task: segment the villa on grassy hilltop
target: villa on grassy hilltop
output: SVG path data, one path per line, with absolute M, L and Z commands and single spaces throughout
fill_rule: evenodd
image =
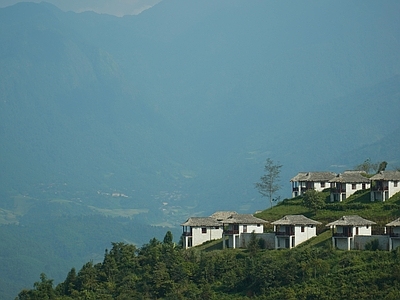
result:
M 223 240 L 228 239 L 228 248 L 234 248 L 244 246 L 246 242 L 251 237 L 246 234 L 257 233 L 255 234 L 263 233 L 264 229 L 263 224 L 268 223 L 267 221 L 257 218 L 250 214 L 238 214 L 237 212 L 225 211 L 219 211 L 208 217 L 189 217 L 186 222 L 182 223 L 183 231 L 182 236 L 183 246 L 185 249 L 203 244 L 205 242 L 223 238 Z M 223 247 L 225 247 L 227 243 L 223 242 Z
M 282 218 L 278 220 L 271 223 L 274 227 L 275 237 L 275 249 L 286 248 L 290 249 L 311 238 L 316 236 L 316 225 L 319 225 L 323 223 L 308 218 L 302 215 L 287 215 Z
M 292 183 L 292 197 L 296 197 L 304 194 L 307 190 L 312 189 L 319 191 L 323 190 L 330 187 L 328 182 L 336 176 L 336 174 L 331 172 L 300 172 L 289 181 Z
M 203 244 L 205 242 L 221 238 L 223 233 L 223 221 L 229 217 L 238 213 L 231 211 L 219 211 L 208 217 L 191 217 L 185 222 L 181 225 L 183 228 L 182 238 L 184 250 L 185 249 L 192 247 Z
M 389 245 L 388 250 L 390 251 L 400 246 L 400 218 L 397 219 L 387 224 L 386 225 L 386 231 L 389 237 Z
M 349 216 L 344 216 L 337 220 L 326 225 L 332 229 L 332 243 L 334 247 L 339 249 L 346 250 L 356 249 L 360 247 L 354 247 L 357 245 L 356 240 L 358 236 L 371 236 L 372 231 L 371 228 L 372 225 L 377 224 L 375 222 L 365 219 L 357 215 L 351 215 Z
M 246 241 L 250 238 L 249 234 L 255 233 L 256 234 L 261 234 L 264 232 L 264 228 L 263 224 L 269 223 L 263 219 L 257 218 L 250 214 L 235 214 L 222 221 L 224 229 L 222 237 L 224 242 L 227 235 L 228 239 L 228 247 L 231 248 L 245 247 Z M 225 248 L 226 243 L 223 243 L 223 248 Z
M 182 240 L 184 249 L 200 245 L 208 241 L 222 239 L 222 248 L 245 248 L 251 239 L 254 233 L 258 239 L 262 241 L 266 249 L 277 249 L 286 248 L 290 249 L 311 238 L 316 236 L 316 226 L 322 223 L 308 218 L 302 215 L 287 215 L 280 219 L 270 224 L 274 224 L 274 232 L 268 232 L 264 233 L 264 226 L 268 221 L 255 217 L 250 214 L 239 214 L 235 212 L 229 212 L 221 211 L 215 213 L 209 217 L 191 217 L 185 222 L 180 225 L 183 227 Z
M 382 171 L 377 174 L 371 177 L 370 180 L 372 181 L 371 188 L 371 201 L 384 201 L 388 199 L 398 192 L 400 192 L 400 171 Z
M 365 172 L 361 171 L 345 171 L 345 172 L 337 175 L 329 181 L 331 190 L 330 193 L 330 202 L 337 201 L 341 202 L 346 199 L 357 191 L 360 190 L 370 189 L 370 179 L 364 176 Z

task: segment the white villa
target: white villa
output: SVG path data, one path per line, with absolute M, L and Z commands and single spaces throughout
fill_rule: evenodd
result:
M 296 197 L 302 195 L 309 189 L 314 189 L 317 191 L 321 191 L 325 189 L 330 187 L 328 182 L 336 176 L 336 174 L 331 172 L 300 172 L 289 181 L 292 183 L 292 197 Z
M 397 219 L 387 224 L 386 225 L 386 231 L 389 237 L 389 248 L 388 250 L 390 251 L 400 246 L 400 218 Z
M 377 174 L 371 177 L 370 180 L 372 181 L 371 188 L 371 201 L 384 201 L 388 199 L 398 192 L 400 192 L 400 171 L 382 171 Z
M 184 250 L 185 249 L 196 246 L 208 241 L 221 238 L 223 230 L 221 223 L 215 219 L 211 217 L 191 217 L 184 223 L 180 225 L 183 226 L 183 232 L 182 237 Z
M 185 249 L 203 244 L 205 242 L 223 238 L 223 247 L 226 248 L 225 240 L 228 236 L 228 248 L 234 248 L 244 246 L 246 242 L 246 233 L 250 233 L 262 234 L 264 230 L 263 224 L 268 223 L 267 221 L 257 218 L 250 214 L 238 214 L 237 212 L 227 211 L 220 211 L 213 214 L 209 217 L 191 217 L 185 222 L 180 225 L 183 227 L 182 237 L 184 250 Z
M 282 218 L 278 220 L 270 223 L 274 225 L 275 239 L 275 249 L 286 248 L 290 249 L 311 238 L 316 236 L 316 226 L 322 223 L 308 218 L 302 215 L 287 215 Z
M 244 247 L 246 243 L 246 239 L 247 233 L 252 234 L 250 233 L 261 234 L 264 232 L 264 228 L 263 224 L 269 223 L 263 219 L 257 218 L 250 214 L 234 214 L 222 221 L 224 226 L 224 231 L 222 237 L 224 242 L 223 245 L 223 249 L 226 246 L 225 241 L 226 235 L 228 238 L 228 247 L 233 248 Z
M 330 198 L 330 202 L 337 201 L 341 202 L 346 199 L 357 191 L 360 190 L 370 189 L 370 179 L 362 175 L 366 173 L 362 171 L 346 171 L 343 173 L 337 175 L 329 181 L 331 189 Z
M 349 216 L 344 216 L 338 220 L 337 220 L 326 225 L 332 229 L 332 242 L 333 246 L 339 249 L 345 250 L 356 249 L 355 245 L 355 239 L 359 236 L 371 236 L 372 231 L 371 228 L 372 225 L 377 224 L 375 222 L 365 219 L 357 215 L 353 215 Z

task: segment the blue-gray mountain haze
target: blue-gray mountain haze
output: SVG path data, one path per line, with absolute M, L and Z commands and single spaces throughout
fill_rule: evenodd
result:
M 89 259 L 97 259 L 111 242 L 123 240 L 141 244 L 171 228 L 177 242 L 181 224 L 190 215 L 206 216 L 217 210 L 231 210 L 247 213 L 266 208 L 268 204 L 253 187 L 262 174 L 266 157 L 282 164 L 280 198 L 290 197 L 290 178 L 300 171 L 341 171 L 351 168 L 369 158 L 373 161 L 387 160 L 389 168 L 399 167 L 400 131 L 400 3 L 396 1 L 210 1 L 171 0 L 161 2 L 138 15 L 118 17 L 87 12 L 82 13 L 64 12 L 47 3 L 20 3 L 0 10 L 0 220 L 3 239 L 0 256 L 3 265 L 0 286 L 0 299 L 13 297 L 22 288 L 38 279 L 40 271 L 59 282 L 73 264 L 78 267 Z M 35 253 L 9 251 L 16 247 L 51 249 L 47 259 Z M 85 240 L 95 239 L 97 248 L 88 250 Z M 170 226 L 166 228 L 156 228 L 149 225 Z

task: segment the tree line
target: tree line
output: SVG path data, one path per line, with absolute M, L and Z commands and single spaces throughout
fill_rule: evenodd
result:
M 169 231 L 162 242 L 154 238 L 140 248 L 133 245 L 120 242 L 112 244 L 111 250 L 106 250 L 103 262 L 95 264 L 89 260 L 78 272 L 74 267 L 68 273 L 64 281 L 54 286 L 53 281 L 44 274 L 40 274 L 40 280 L 34 284 L 32 289 L 23 289 L 16 299 L 22 300 L 41 299 L 67 300 L 74 299 L 250 299 L 400 299 L 400 251 L 341 251 L 332 249 L 328 243 L 317 247 L 300 247 L 289 250 L 261 250 L 257 243 L 249 243 L 249 250 L 230 249 L 206 252 L 195 249 L 185 250 L 172 242 L 172 236 Z

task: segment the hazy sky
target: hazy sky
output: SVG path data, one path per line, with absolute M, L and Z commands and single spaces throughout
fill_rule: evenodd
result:
M 65 11 L 73 11 L 77 12 L 90 11 L 94 11 L 98 13 L 104 13 L 118 16 L 138 14 L 143 11 L 151 7 L 157 3 L 161 1 L 161 0 L 92 0 L 48 0 L 44 1 L 55 5 L 61 9 Z M 0 7 L 4 7 L 12 5 L 18 2 L 44 2 L 41 0 L 0 0 Z

